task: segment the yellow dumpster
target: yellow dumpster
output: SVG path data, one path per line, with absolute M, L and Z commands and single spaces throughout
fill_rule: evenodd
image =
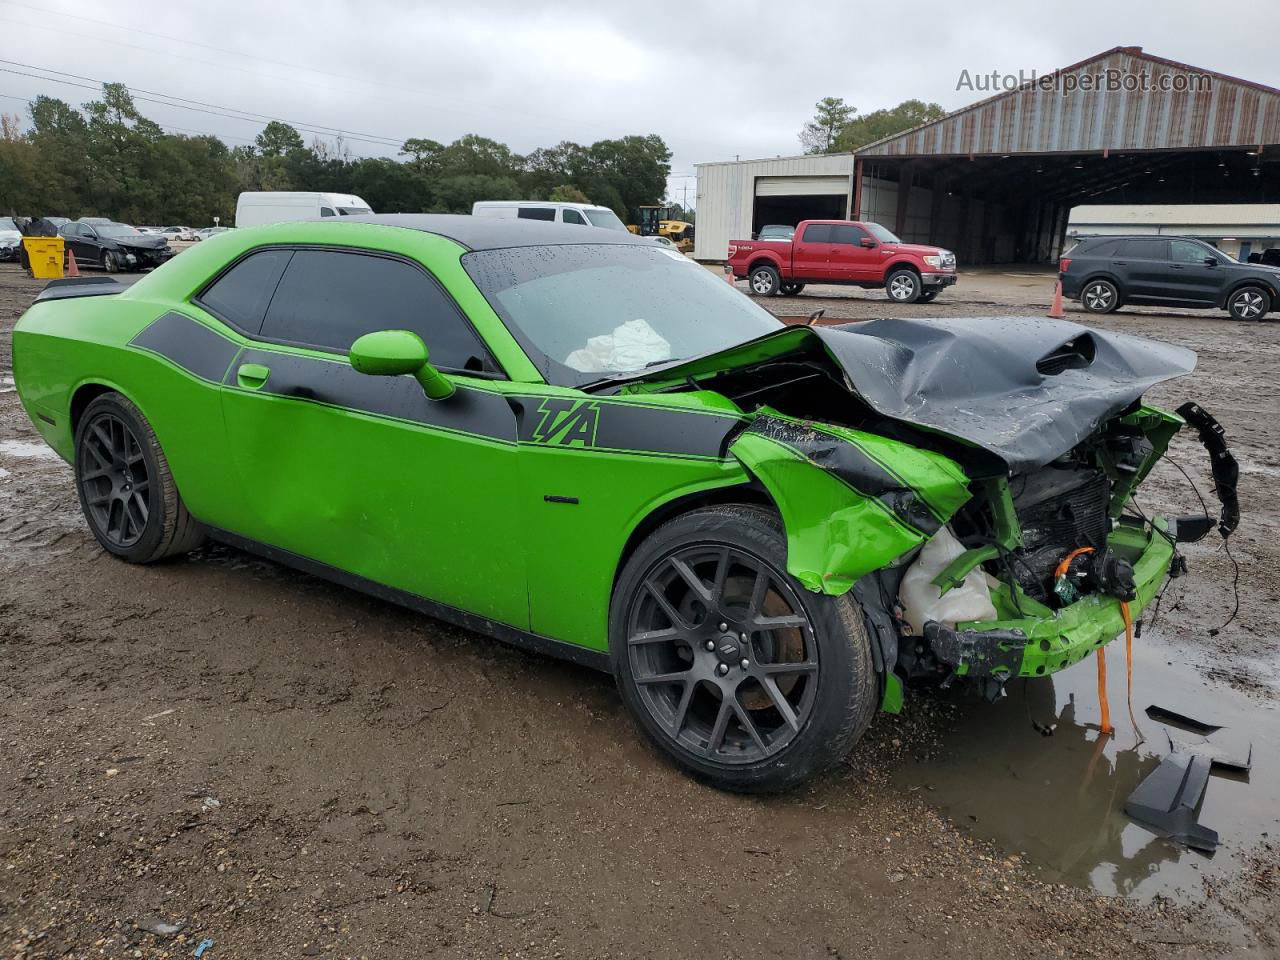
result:
M 64 274 L 64 239 L 60 237 L 26 237 L 22 241 L 28 257 L 32 274 L 35 279 L 55 279 L 62 278 Z

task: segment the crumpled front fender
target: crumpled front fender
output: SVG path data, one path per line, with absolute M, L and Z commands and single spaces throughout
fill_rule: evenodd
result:
M 731 444 L 728 450 L 763 484 L 781 513 L 788 542 L 787 571 L 810 590 L 831 595 L 845 594 L 861 576 L 886 566 L 932 537 L 970 496 L 967 477 L 956 463 L 941 455 L 869 433 L 823 423 L 795 419 L 764 408 Z

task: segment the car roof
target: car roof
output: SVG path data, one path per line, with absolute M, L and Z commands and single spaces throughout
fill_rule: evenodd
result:
M 324 223 L 364 223 L 412 229 L 443 236 L 471 250 L 480 250 L 579 243 L 596 244 L 627 244 L 652 246 L 648 238 L 613 229 L 526 219 L 477 217 L 468 215 L 436 214 L 372 214 L 325 218 Z

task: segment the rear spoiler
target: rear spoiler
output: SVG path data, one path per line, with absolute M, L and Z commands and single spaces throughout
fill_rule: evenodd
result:
M 35 302 L 82 297 L 110 295 L 121 293 L 126 287 L 113 277 L 105 276 L 85 276 L 64 278 L 51 280 L 37 297 Z

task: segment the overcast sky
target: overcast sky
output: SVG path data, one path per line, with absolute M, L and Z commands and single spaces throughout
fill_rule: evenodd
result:
M 357 155 L 395 155 L 395 147 L 378 142 L 424 136 L 446 142 L 471 131 L 507 143 L 519 153 L 567 139 L 583 143 L 633 133 L 659 133 L 673 150 L 672 198 L 694 198 L 693 163 L 797 154 L 797 133 L 822 96 L 838 96 L 865 112 L 916 97 L 956 109 L 983 96 L 956 87 L 960 73 L 1050 71 L 1118 45 L 1141 45 L 1147 52 L 1280 88 L 1280 64 L 1271 45 L 1247 38 L 1280 38 L 1280 3 L 1253 3 L 1221 18 L 1204 0 L 1166 0 L 1158 8 L 1121 2 L 990 0 L 930 4 L 736 0 L 732 3 L 523 0 L 429 2 L 425 0 L 144 0 L 101 2 L 0 0 L 0 57 L 146 90 L 352 134 L 348 146 Z M 217 134 L 233 145 L 251 140 L 263 123 L 141 102 L 142 112 L 170 129 Z M 90 90 L 0 71 L 0 111 L 26 113 L 24 100 L 45 92 L 77 104 L 94 97 Z

